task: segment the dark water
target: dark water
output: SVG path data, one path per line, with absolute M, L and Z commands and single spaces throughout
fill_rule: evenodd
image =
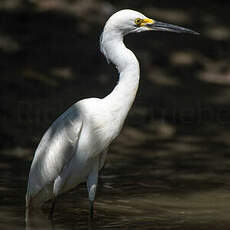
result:
M 88 221 L 88 200 L 85 185 L 81 185 L 75 190 L 61 196 L 57 203 L 53 221 L 47 219 L 50 203 L 46 205 L 42 212 L 33 212 L 29 229 L 156 229 L 173 229 L 177 230 L 188 229 L 229 229 L 230 223 L 230 194 L 229 171 L 230 159 L 223 152 L 218 154 L 209 147 L 210 143 L 203 141 L 201 146 L 192 142 L 196 136 L 163 140 L 162 146 L 152 149 L 151 142 L 144 148 L 139 146 L 136 142 L 136 138 L 140 138 L 134 129 L 126 128 L 111 149 L 107 164 L 100 177 L 99 187 L 95 204 L 95 217 L 93 222 Z M 11 160 L 4 152 L 1 161 L 1 214 L 0 225 L 1 229 L 25 229 L 25 218 L 24 197 L 26 186 L 26 180 L 25 176 L 28 172 L 29 162 L 18 159 Z M 183 150 L 177 149 L 177 153 L 172 146 L 176 145 L 185 146 Z M 151 138 L 146 134 L 142 133 L 142 138 Z M 9 167 L 8 161 L 12 162 Z
M 34 151 L 41 137 L 52 121 L 73 103 L 80 99 L 88 97 L 102 97 L 108 94 L 117 82 L 116 71 L 99 52 L 99 38 L 104 22 L 112 12 L 122 8 L 130 8 L 138 10 L 159 20 L 188 27 L 202 33 L 199 37 L 161 33 L 130 35 L 125 41 L 128 47 L 132 49 L 139 59 L 141 67 L 141 79 L 139 92 L 121 135 L 111 147 L 106 166 L 101 175 L 95 205 L 95 217 L 93 222 L 88 221 L 88 200 L 85 185 L 81 185 L 75 190 L 60 197 L 55 210 L 53 221 L 48 220 L 49 203 L 42 212 L 36 212 L 31 219 L 30 229 L 144 229 L 201 230 L 230 230 L 230 76 L 230 49 L 229 42 L 230 36 L 229 3 L 214 1 L 154 1 L 154 6 L 152 1 L 108 1 L 42 1 L 10 0 L 0 2 L 0 73 L 1 79 L 0 90 L 1 94 L 0 121 L 0 229 L 25 229 L 25 195 L 29 170 Z

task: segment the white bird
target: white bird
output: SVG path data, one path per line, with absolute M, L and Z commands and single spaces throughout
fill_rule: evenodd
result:
M 119 11 L 111 16 L 106 23 L 100 39 L 100 49 L 109 62 L 114 63 L 118 70 L 119 74 L 119 82 L 110 94 L 102 99 L 96 98 L 91 98 L 78 101 L 53 122 L 42 138 L 36 150 L 29 174 L 28 184 L 26 196 L 26 206 L 27 210 L 33 207 L 41 206 L 46 200 L 53 200 L 51 211 L 52 216 L 56 197 L 61 194 L 75 187 L 82 182 L 87 182 L 87 186 L 90 205 L 90 216 L 93 217 L 93 207 L 98 181 L 98 175 L 105 162 L 108 148 L 111 143 L 119 134 L 129 111 L 135 98 L 139 83 L 140 70 L 138 61 L 133 52 L 126 47 L 123 42 L 123 37 L 130 33 L 148 31 L 167 31 L 183 33 L 199 34 L 194 31 L 177 26 L 156 21 L 147 17 L 140 13 L 132 10 L 127 9 Z

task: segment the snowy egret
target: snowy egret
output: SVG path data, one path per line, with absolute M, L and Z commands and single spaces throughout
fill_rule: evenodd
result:
M 199 34 L 196 32 L 182 27 L 164 23 L 153 20 L 136 11 L 126 9 L 119 11 L 111 16 L 106 23 L 100 39 L 100 49 L 108 61 L 115 64 L 119 73 L 119 82 L 110 94 L 102 99 L 96 98 L 91 98 L 82 100 L 74 104 L 66 111 L 51 125 L 42 138 L 36 150 L 29 174 L 28 184 L 26 198 L 26 207 L 28 211 L 32 207 L 41 206 L 46 200 L 52 200 L 53 204 L 51 210 L 51 215 L 53 212 L 55 199 L 58 195 L 67 191 L 75 187 L 80 183 L 87 182 L 87 186 L 90 205 L 90 216 L 93 217 L 93 207 L 98 181 L 98 173 L 104 164 L 108 148 L 112 141 L 118 136 L 129 111 L 135 98 L 139 83 L 139 63 L 133 52 L 126 47 L 123 42 L 123 38 L 126 34 L 130 33 L 146 31 L 168 31 L 180 33 L 184 33 Z

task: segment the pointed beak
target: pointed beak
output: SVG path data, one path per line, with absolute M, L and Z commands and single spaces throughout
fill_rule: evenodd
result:
M 199 35 L 199 33 L 189 29 L 179 26 L 170 24 L 157 21 L 153 20 L 152 19 L 152 23 L 146 23 L 145 26 L 149 28 L 151 30 L 160 31 L 164 31 L 180 33 L 188 33 L 196 35 Z

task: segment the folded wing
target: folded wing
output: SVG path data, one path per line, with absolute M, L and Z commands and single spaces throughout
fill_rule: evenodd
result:
M 77 104 L 74 104 L 54 122 L 46 132 L 42 138 L 38 146 L 31 166 L 28 183 L 26 198 L 26 206 L 29 207 L 30 199 L 36 196 L 40 191 L 44 189 L 54 181 L 58 176 L 61 172 L 64 167 L 71 159 L 77 147 L 83 123 L 80 114 Z

